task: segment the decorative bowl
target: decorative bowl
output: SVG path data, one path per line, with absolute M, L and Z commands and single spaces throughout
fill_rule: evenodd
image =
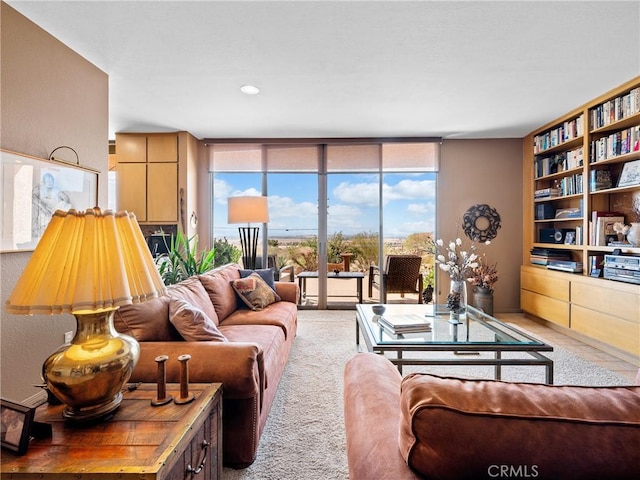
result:
M 377 315 L 381 315 L 385 313 L 386 307 L 383 305 L 373 305 L 372 307 L 372 311 Z

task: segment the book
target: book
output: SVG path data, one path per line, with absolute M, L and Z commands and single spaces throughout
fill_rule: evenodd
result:
M 604 255 L 591 255 L 588 257 L 589 265 L 589 274 L 594 276 L 594 272 L 599 270 L 601 271 L 604 267 Z M 601 276 L 601 272 L 598 272 L 598 276 Z
M 612 187 L 612 183 L 611 172 L 605 169 L 595 169 L 590 171 L 589 188 L 591 192 L 606 189 Z
M 428 332 L 432 330 L 431 321 L 422 316 L 414 314 L 408 314 L 404 315 L 393 315 L 383 316 L 378 319 L 378 324 L 382 327 L 394 334 L 417 333 L 422 332 Z

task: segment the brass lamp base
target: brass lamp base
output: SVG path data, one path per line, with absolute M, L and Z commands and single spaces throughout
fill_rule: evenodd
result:
M 123 397 L 121 392 L 117 396 L 104 404 L 92 406 L 75 408 L 68 406 L 64 409 L 62 414 L 64 418 L 71 421 L 80 422 L 80 421 L 85 422 L 103 418 L 107 416 L 118 408 Z
M 120 334 L 115 330 L 113 321 L 116 308 L 96 312 L 83 313 L 75 312 L 77 327 L 76 333 L 70 344 L 63 345 L 46 360 L 43 367 L 44 379 L 52 393 L 67 406 L 62 415 L 70 421 L 81 422 L 99 419 L 106 416 L 118 408 L 122 400 L 122 388 L 129 379 L 138 360 L 140 351 L 138 342 L 130 336 Z

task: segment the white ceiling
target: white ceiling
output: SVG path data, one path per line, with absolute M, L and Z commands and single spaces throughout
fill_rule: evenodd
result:
M 451 138 L 486 138 L 519 137 L 640 74 L 640 1 L 501 1 L 497 2 L 427 1 L 284 1 L 38 1 L 8 0 L 6 2 L 108 74 L 110 87 L 110 139 L 118 132 L 187 130 L 199 138 L 349 137 L 441 136 Z M 246 83 L 260 87 L 260 95 L 247 96 L 238 89 Z

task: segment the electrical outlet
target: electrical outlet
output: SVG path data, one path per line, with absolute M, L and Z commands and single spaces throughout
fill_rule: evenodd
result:
M 64 343 L 66 344 L 71 343 L 72 340 L 74 335 L 73 336 L 73 331 L 69 331 L 64 334 Z

